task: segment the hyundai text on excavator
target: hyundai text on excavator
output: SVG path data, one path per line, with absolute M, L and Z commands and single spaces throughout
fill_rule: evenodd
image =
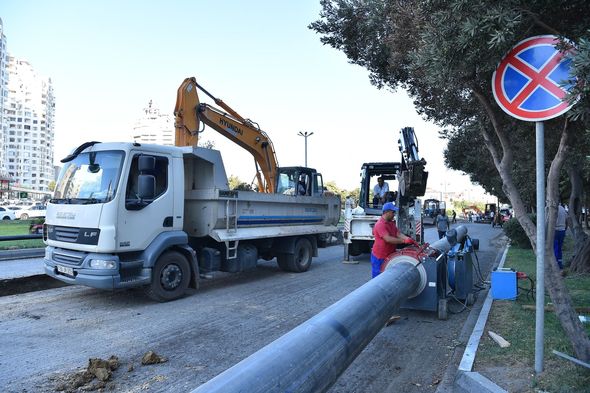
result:
M 47 246 L 44 260 L 46 274 L 64 282 L 109 290 L 142 286 L 151 298 L 162 302 L 182 297 L 190 286 L 197 288 L 199 279 L 212 277 L 216 271 L 237 272 L 256 268 L 259 258 L 270 260 L 276 257 L 278 265 L 283 271 L 306 272 L 327 236 L 336 232 L 340 214 L 340 198 L 324 194 L 321 175 L 312 169 L 302 167 L 278 168 L 272 141 L 251 121 L 243 118 L 220 100 L 215 100 L 226 112 L 200 102 L 196 92 L 198 86 L 194 78 L 188 78 L 179 87 L 175 110 L 176 120 L 176 147 L 126 142 L 87 142 L 78 147 L 66 158 L 57 182 L 54 196 L 47 205 L 44 239 Z M 220 151 L 196 146 L 200 123 L 207 124 L 253 154 L 257 167 L 259 192 L 230 190 Z M 303 193 L 297 193 L 297 181 L 306 175 L 308 181 Z

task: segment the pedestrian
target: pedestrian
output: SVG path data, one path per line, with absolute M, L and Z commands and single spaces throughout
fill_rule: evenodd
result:
M 442 208 L 439 214 L 436 218 L 435 220 L 435 224 L 437 228 L 439 239 L 441 239 L 445 236 L 446 232 L 446 231 L 450 229 L 450 225 L 448 216 L 446 214 L 446 210 Z
M 379 176 L 377 180 L 379 182 L 374 186 L 373 191 L 373 207 L 377 207 L 381 204 L 385 203 L 385 199 L 386 195 L 389 191 L 389 187 L 388 183 L 384 181 L 383 177 Z
M 452 223 L 456 223 L 456 213 L 453 209 L 452 212 Z
M 372 279 L 381 273 L 381 268 L 385 259 L 396 250 L 398 244 L 412 244 L 419 245 L 412 238 L 405 235 L 399 231 L 394 220 L 394 212 L 399 209 L 391 202 L 386 202 L 382 208 L 382 214 L 373 228 L 374 242 L 371 253 Z
M 556 225 L 555 223 L 554 242 L 554 253 L 560 270 L 563 270 L 562 249 L 567 227 L 567 214 L 566 210 L 562 204 L 559 204 L 558 207 Z
M 489 214 L 491 221 L 491 226 L 494 227 L 495 227 L 495 213 L 492 209 Z
M 468 220 L 469 222 L 473 222 L 473 214 L 472 212 L 468 212 Z

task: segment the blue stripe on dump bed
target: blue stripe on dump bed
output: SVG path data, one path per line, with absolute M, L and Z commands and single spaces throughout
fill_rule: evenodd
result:
M 239 216 L 237 223 L 239 226 L 271 224 L 285 224 L 308 223 L 318 223 L 323 221 L 324 216 Z

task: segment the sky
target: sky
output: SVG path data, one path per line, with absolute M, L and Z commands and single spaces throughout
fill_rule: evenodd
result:
M 439 127 L 422 119 L 403 90 L 393 92 L 370 85 L 367 69 L 349 63 L 343 53 L 321 43 L 320 36 L 307 27 L 320 16 L 319 0 L 173 0 L 79 1 L 53 0 L 2 0 L 0 11 L 9 53 L 15 57 L 28 60 L 39 74 L 51 78 L 56 99 L 55 163 L 84 141 L 132 141 L 132 125 L 139 119 L 150 100 L 163 112 L 173 113 L 178 87 L 186 77 L 194 76 L 200 84 L 243 116 L 257 122 L 273 141 L 280 166 L 304 165 L 305 155 L 304 139 L 298 132 L 314 132 L 308 139 L 308 164 L 323 174 L 324 182 L 333 181 L 341 188 L 351 190 L 359 186 L 362 162 L 400 161 L 397 141 L 401 127 L 414 126 L 419 143 L 420 155 L 426 160 L 430 188 L 447 189 L 471 187 L 467 176 L 444 168 L 443 151 L 446 142 L 438 138 Z M 199 138 L 212 141 L 223 156 L 227 174 L 249 182 L 254 177 L 254 162 L 250 154 L 210 129 L 206 129 Z

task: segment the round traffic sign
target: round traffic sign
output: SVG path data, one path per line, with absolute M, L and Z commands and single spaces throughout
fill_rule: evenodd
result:
M 531 37 L 520 42 L 502 59 L 492 77 L 492 88 L 494 97 L 499 106 L 508 114 L 521 120 L 530 121 L 541 121 L 550 119 L 558 116 L 570 109 L 571 104 L 563 100 L 568 90 L 573 87 L 569 76 L 570 60 L 565 58 L 564 53 L 559 51 L 556 46 L 559 41 L 557 37 L 549 35 Z

